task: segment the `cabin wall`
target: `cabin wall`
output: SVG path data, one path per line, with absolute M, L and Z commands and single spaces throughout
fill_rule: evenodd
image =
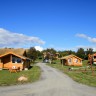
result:
M 9 60 L 11 60 L 10 57 L 11 56 L 6 56 L 0 59 L 0 69 L 8 69 L 14 67 L 12 66 L 16 66 L 16 68 L 20 67 L 20 70 L 23 70 L 24 68 L 24 63 L 23 59 L 21 63 L 11 63 L 13 62 Z
M 20 69 L 23 69 L 23 64 L 21 63 L 15 63 L 9 62 L 5 64 L 2 63 L 3 68 L 2 66 L 3 69 L 8 69 L 14 67 L 12 66 L 16 66 L 16 68 L 20 67 Z
M 75 57 L 72 57 L 72 59 L 71 63 L 68 63 L 68 65 L 75 66 L 82 66 L 82 60 L 79 59 Z
M 4 63 L 3 66 L 3 68 L 8 68 L 9 70 L 10 66 L 11 68 L 12 62 L 7 62 L 9 63 Z
M 30 66 L 30 62 L 31 61 L 28 60 L 24 61 L 24 69 L 27 68 L 31 67 Z
M 16 66 L 17 69 L 19 67 L 22 71 L 23 69 L 23 64 L 21 63 L 12 63 L 11 68 L 12 66 Z
M 3 67 L 3 63 L 0 63 L 0 69 L 4 68 Z
M 62 65 L 68 65 L 68 61 L 64 59 L 61 59 L 60 61 Z
M 24 60 L 20 58 L 21 60 L 20 62 L 18 60 L 19 60 L 19 57 L 16 56 L 14 55 L 9 54 L 0 58 L 0 69 L 9 69 L 9 68 L 12 68 L 14 65 L 17 69 L 19 66 L 20 70 L 23 70 L 23 69 L 28 68 L 30 67 L 30 60 Z M 15 59 L 16 59 L 16 60 Z M 15 60 L 15 61 L 14 61 Z M 18 61 L 18 62 L 17 62 Z
M 96 54 L 94 54 L 93 59 L 93 64 L 96 64 Z
M 82 66 L 82 60 L 79 59 L 75 57 L 71 57 L 71 58 L 66 59 L 68 60 L 64 59 L 61 59 L 63 65 L 74 66 Z
M 68 65 L 68 61 L 67 60 L 63 60 L 63 65 Z

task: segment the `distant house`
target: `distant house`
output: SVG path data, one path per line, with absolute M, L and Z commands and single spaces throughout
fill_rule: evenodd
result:
M 96 64 L 96 53 L 95 53 L 91 55 L 89 53 L 88 55 L 88 61 L 93 64 Z
M 44 52 L 43 55 L 43 59 L 50 59 L 48 58 L 52 59 L 51 58 L 59 59 L 59 53 L 53 53 L 55 54 L 48 52 Z
M 61 63 L 61 64 L 71 66 L 82 66 L 82 59 L 74 55 L 67 55 L 69 56 L 65 56 L 61 58 L 60 57 Z
M 0 49 L 0 69 L 8 69 L 13 67 L 14 66 L 18 68 L 19 66 L 20 70 L 26 69 L 24 68 L 29 68 L 30 66 L 30 59 L 26 57 L 27 55 L 26 56 L 26 51 L 23 49 L 11 49 L 7 48 L 5 49 Z
M 61 55 L 57 52 L 56 54 L 55 52 L 55 58 L 58 59 L 59 59 L 59 55 Z

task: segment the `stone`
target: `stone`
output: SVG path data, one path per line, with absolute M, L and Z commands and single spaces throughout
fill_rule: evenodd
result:
M 20 76 L 18 79 L 18 81 L 21 81 L 19 82 L 24 81 L 28 81 L 28 78 L 24 76 Z

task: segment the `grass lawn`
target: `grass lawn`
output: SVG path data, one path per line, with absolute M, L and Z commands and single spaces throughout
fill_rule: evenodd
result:
M 69 66 L 62 66 L 59 61 L 56 61 L 56 64 L 47 64 L 50 66 L 58 69 L 65 73 L 69 76 L 74 80 L 80 83 L 86 84 L 87 85 L 96 87 L 96 69 L 95 69 L 96 67 L 96 66 L 93 66 L 93 67 L 95 71 L 94 70 L 94 74 L 93 75 L 91 69 L 88 68 L 86 72 L 85 69 L 86 68 L 82 68 L 82 66 L 80 71 L 79 68 L 81 67 L 78 67 L 70 66 L 75 69 L 77 70 L 70 71 L 68 70 Z M 87 65 L 87 61 L 85 61 L 87 60 L 83 61 L 83 67 L 85 67 Z
M 41 74 L 41 71 L 39 67 L 38 66 L 34 66 L 30 69 L 25 71 L 23 71 L 16 73 L 11 73 L 7 70 L 1 70 L 0 73 L 0 86 L 3 86 L 16 85 L 20 84 L 24 83 L 22 84 L 26 83 L 33 82 L 39 79 Z M 19 82 L 18 79 L 21 75 L 22 76 L 23 75 L 28 78 L 28 81 L 24 82 Z

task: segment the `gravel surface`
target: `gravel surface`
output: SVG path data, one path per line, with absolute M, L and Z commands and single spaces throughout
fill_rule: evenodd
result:
M 40 80 L 37 82 L 30 84 L 20 85 L 14 86 L 4 87 L 0 87 L 0 96 L 96 96 L 96 88 L 94 87 L 90 87 L 85 85 L 79 84 L 74 81 L 69 77 L 63 73 L 58 70 L 55 69 L 50 67 L 43 63 L 38 63 L 37 65 L 41 67 L 42 71 L 42 75 Z

